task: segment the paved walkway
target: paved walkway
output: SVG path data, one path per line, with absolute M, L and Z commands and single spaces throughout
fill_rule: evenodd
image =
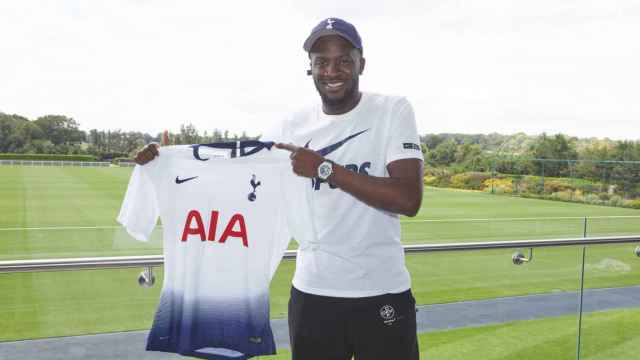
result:
M 574 292 L 555 293 L 453 303 L 419 306 L 418 311 L 418 332 L 428 332 L 465 327 L 476 326 L 573 314 L 577 314 L 579 299 L 578 294 Z M 143 351 L 146 341 L 147 331 L 126 332 L 20 341 L 0 343 L 0 360 L 73 360 L 80 359 L 105 360 L 109 359 L 154 360 L 184 359 L 177 355 Z M 640 286 L 606 289 L 594 289 L 585 291 L 583 308 L 585 312 L 590 312 L 614 309 L 640 307 Z M 288 333 L 286 319 L 271 320 L 278 348 L 288 348 Z

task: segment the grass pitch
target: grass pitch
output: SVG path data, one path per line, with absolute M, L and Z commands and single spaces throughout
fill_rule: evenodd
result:
M 109 256 L 161 253 L 161 235 L 158 228 L 150 243 L 140 243 L 129 237 L 115 221 L 131 172 L 131 168 L 18 167 L 1 166 L 0 174 L 0 260 L 64 257 Z M 638 210 L 492 195 L 485 193 L 426 188 L 422 208 L 416 218 L 402 219 L 403 242 L 407 244 L 550 238 L 581 237 L 583 233 L 583 217 L 589 217 L 586 230 L 589 235 L 618 235 L 640 233 L 640 218 L 632 218 L 640 215 Z
M 5 167 L 0 171 L 0 260 L 65 257 L 105 256 L 161 253 L 160 231 L 156 231 L 152 242 L 144 244 L 131 239 L 115 221 L 132 169 L 126 168 Z M 148 328 L 159 297 L 160 285 L 147 289 L 138 287 L 136 279 L 140 269 L 103 270 L 42 273 L 0 274 L 0 340 L 20 339 Z M 545 238 L 581 237 L 584 230 L 583 217 L 588 217 L 587 230 L 588 235 L 617 235 L 640 234 L 640 211 L 636 210 L 490 195 L 482 193 L 427 188 L 422 209 L 416 218 L 402 219 L 403 243 L 461 242 Z M 512 250 L 439 253 L 407 255 L 407 265 L 412 275 L 414 294 L 419 304 L 439 303 L 557 291 L 574 291 L 578 289 L 581 259 L 581 247 L 535 249 L 533 263 L 518 267 L 511 264 Z M 608 287 L 636 285 L 640 282 L 640 265 L 630 245 L 588 247 L 585 283 L 586 287 Z M 271 306 L 273 318 L 286 316 L 286 305 L 294 265 L 293 261 L 283 261 L 271 285 Z M 163 281 L 160 273 L 157 285 Z

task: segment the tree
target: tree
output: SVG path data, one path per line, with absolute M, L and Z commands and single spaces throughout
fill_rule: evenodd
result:
M 193 144 L 201 142 L 201 138 L 195 126 L 189 123 L 185 125 L 181 125 L 180 129 L 180 133 L 177 137 L 176 142 L 178 144 Z
M 73 119 L 65 116 L 57 115 L 46 115 L 35 120 L 34 123 L 41 129 L 44 134 L 44 138 L 45 138 L 55 145 L 63 145 L 61 144 L 69 145 L 78 144 L 86 139 L 86 135 L 83 131 L 79 130 L 79 124 Z
M 428 150 L 433 150 L 441 143 L 445 140 L 445 138 L 439 135 L 433 134 L 427 134 L 427 135 L 423 137 L 422 142 Z
M 0 112 L 0 152 L 16 152 L 16 141 L 15 136 L 16 128 L 22 119 L 29 121 L 26 119 L 17 117 L 16 115 L 8 115 Z
M 457 149 L 457 144 L 454 139 L 450 139 L 444 142 L 443 142 L 436 146 L 434 150 L 427 153 L 427 160 L 431 165 L 442 166 L 447 166 L 455 162 L 455 158 Z
M 576 160 L 578 156 L 575 143 L 575 138 L 568 138 L 561 134 L 557 134 L 550 138 L 544 133 L 530 146 L 529 155 L 535 159 L 541 159 L 540 161 L 536 161 L 535 165 L 539 175 L 554 176 L 568 176 L 570 173 L 570 167 L 569 162 L 557 160 Z

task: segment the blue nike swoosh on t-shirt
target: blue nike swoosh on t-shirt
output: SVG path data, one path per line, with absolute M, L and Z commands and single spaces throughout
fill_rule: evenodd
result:
M 176 176 L 175 181 L 176 184 L 181 184 L 188 181 L 198 178 L 198 176 L 197 176 L 181 179 L 180 180 L 178 176 Z
M 316 151 L 320 154 L 320 155 L 325 156 L 331 153 L 339 148 L 347 142 L 352 139 L 369 130 L 370 129 L 365 129 L 367 130 L 364 130 L 349 136 L 346 138 L 336 143 L 327 146 Z M 310 139 L 305 146 L 305 148 L 309 148 L 309 145 L 311 141 Z

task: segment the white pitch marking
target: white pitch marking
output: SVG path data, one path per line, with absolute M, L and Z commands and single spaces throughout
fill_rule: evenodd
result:
M 521 218 L 470 218 L 448 219 L 430 219 L 408 220 L 401 220 L 402 223 L 430 222 L 470 222 L 493 221 L 508 221 L 531 220 L 558 220 L 562 219 L 566 220 L 573 219 L 583 219 L 586 217 L 525 217 Z M 586 216 L 587 219 L 602 219 L 625 218 L 640 218 L 640 216 L 628 215 L 621 215 L 617 216 Z
M 122 226 L 63 226 L 59 227 L 39 227 L 17 228 L 0 228 L 0 231 L 19 231 L 40 230 L 85 230 L 90 229 L 88 230 L 103 229 L 113 229 L 122 228 Z M 162 227 L 160 224 L 158 227 Z
M 400 223 L 438 222 L 465 222 L 510 221 L 514 221 L 549 220 L 558 220 L 583 219 L 586 217 L 579 217 L 533 217 L 511 218 L 468 218 L 446 219 L 430 219 L 408 220 L 401 220 Z M 97 229 L 112 229 L 121 228 L 123 227 L 118 225 L 116 226 L 84 226 L 76 227 L 72 226 L 50 227 L 9 228 L 0 228 L 0 231 L 15 231 L 38 230 L 74 230 Z M 587 219 L 604 219 L 627 218 L 640 218 L 640 216 L 632 215 L 620 215 L 616 216 L 587 216 Z M 160 228 L 163 226 L 161 225 L 156 226 Z

